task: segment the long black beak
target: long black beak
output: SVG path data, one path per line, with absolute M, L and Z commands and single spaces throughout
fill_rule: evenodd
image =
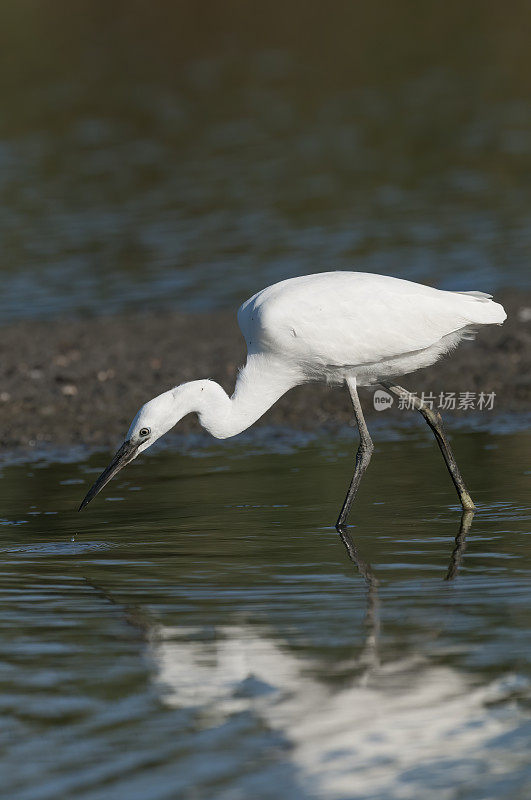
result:
M 121 469 L 132 461 L 136 456 L 139 444 L 126 441 L 124 443 L 116 453 L 110 464 L 102 473 L 90 489 L 80 505 L 78 511 L 82 510 L 106 485 Z

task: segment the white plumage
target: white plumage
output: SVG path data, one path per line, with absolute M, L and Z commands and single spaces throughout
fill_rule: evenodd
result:
M 361 477 L 369 461 L 373 446 L 363 416 L 356 388 L 381 382 L 394 394 L 407 394 L 406 390 L 388 383 L 396 377 L 430 365 L 465 338 L 472 336 L 478 326 L 501 323 L 507 318 L 504 309 L 484 293 L 444 291 L 401 279 L 360 272 L 327 272 L 285 280 L 260 291 L 242 305 L 238 313 L 240 327 L 247 343 L 248 355 L 245 366 L 240 370 L 233 395 L 229 397 L 219 384 L 207 379 L 188 382 L 165 392 L 142 406 L 131 425 L 124 444 L 88 493 L 81 506 L 86 505 L 120 469 L 170 429 L 186 414 L 195 412 L 204 428 L 217 438 L 228 438 L 248 428 L 293 386 L 310 381 L 345 383 L 349 389 L 360 434 L 355 473 L 337 525 L 344 524 Z M 416 400 L 416 405 L 433 429 L 464 508 L 474 508 L 441 427 L 441 418 Z
M 479 325 L 504 322 L 506 315 L 504 309 L 484 293 L 443 291 L 401 279 L 360 272 L 329 272 L 294 278 L 275 284 L 257 293 L 242 305 L 238 313 L 238 320 L 250 354 L 268 354 L 297 368 L 310 380 L 322 378 L 341 382 L 347 377 L 355 377 L 358 385 L 368 385 L 430 365 Z

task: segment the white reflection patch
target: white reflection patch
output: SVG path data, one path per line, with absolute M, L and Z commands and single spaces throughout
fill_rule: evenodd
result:
M 338 690 L 322 684 L 309 674 L 312 665 L 282 647 L 263 629 L 242 625 L 219 628 L 215 640 L 198 640 L 199 630 L 162 628 L 151 644 L 163 701 L 171 707 L 197 707 L 206 723 L 218 724 L 232 714 L 246 710 L 254 714 L 288 741 L 285 757 L 292 761 L 301 776 L 301 782 L 314 796 L 333 799 L 383 797 L 387 800 L 425 799 L 427 790 L 437 790 L 437 800 L 454 797 L 458 786 L 468 781 L 509 774 L 521 758 L 515 753 L 513 758 L 506 742 L 497 748 L 494 740 L 516 728 L 522 718 L 516 708 L 491 706 L 509 697 L 518 679 L 497 680 L 488 686 L 474 687 L 472 679 L 447 666 L 432 666 L 422 659 L 409 659 L 381 666 L 375 661 L 351 684 Z

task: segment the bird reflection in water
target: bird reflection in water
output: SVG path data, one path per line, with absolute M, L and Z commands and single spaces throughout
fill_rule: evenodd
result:
M 461 518 L 459 531 L 455 539 L 455 545 L 452 552 L 445 580 L 450 581 L 454 579 L 458 573 L 467 544 L 467 536 L 471 526 L 475 511 L 464 509 Z
M 369 562 L 363 558 L 350 533 L 346 526 L 337 530 L 349 557 L 354 564 L 367 585 L 367 607 L 365 619 L 366 636 L 363 650 L 357 660 L 359 665 L 365 667 L 364 677 L 366 678 L 372 669 L 380 665 L 378 646 L 380 627 L 379 612 L 378 581 Z M 455 543 L 444 580 L 451 581 L 457 576 L 466 547 L 467 539 L 474 515 L 474 510 L 463 509 L 459 529 L 455 539 Z
M 293 766 L 303 789 L 328 797 L 398 796 L 398 789 L 407 790 L 410 798 L 425 797 L 427 774 L 439 780 L 443 767 L 458 766 L 468 759 L 480 760 L 482 769 L 489 773 L 488 752 L 494 741 L 509 732 L 511 725 L 493 710 L 492 697 L 502 697 L 505 690 L 500 681 L 478 686 L 465 671 L 420 653 L 408 654 L 398 658 L 384 660 L 379 657 L 379 617 L 378 580 L 348 530 L 339 532 L 343 545 L 367 586 L 364 644 L 360 654 L 347 664 L 337 665 L 343 680 L 329 682 L 330 666 L 292 651 L 273 629 L 245 620 L 217 626 L 215 638 L 207 637 L 202 627 L 148 623 L 145 615 L 126 608 L 128 624 L 136 625 L 149 650 L 153 682 L 164 705 L 190 711 L 201 729 L 224 726 L 224 745 L 236 754 L 241 747 L 238 725 L 230 726 L 244 713 L 257 721 L 259 728 L 281 736 L 286 745 L 279 756 Z M 455 579 L 464 552 L 473 514 L 463 513 L 445 580 Z M 252 736 L 245 741 L 246 758 L 255 745 L 258 759 L 264 743 L 261 734 L 253 746 Z M 423 779 L 417 784 L 417 764 L 423 763 Z

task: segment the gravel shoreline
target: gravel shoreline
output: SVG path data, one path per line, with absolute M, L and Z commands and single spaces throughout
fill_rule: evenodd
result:
M 245 359 L 245 347 L 233 312 L 187 314 L 177 312 L 52 321 L 29 320 L 0 328 L 0 444 L 7 449 L 29 449 L 44 445 L 78 445 L 113 448 L 127 430 L 131 420 L 142 403 L 174 385 L 195 378 L 211 377 L 231 393 L 238 368 Z M 456 351 L 434 366 L 406 377 L 400 382 L 411 391 L 431 393 L 474 392 L 495 393 L 494 408 L 484 414 L 528 411 L 531 397 L 531 292 L 499 291 L 495 298 L 504 304 L 508 314 L 506 324 L 482 329 L 475 342 L 463 342 Z M 353 418 L 346 392 L 336 387 L 331 389 L 323 385 L 308 385 L 296 388 L 280 400 L 257 424 L 279 425 L 302 429 L 342 426 Z M 368 416 L 375 414 L 371 391 L 364 391 L 361 400 Z M 181 421 L 179 429 L 186 432 L 200 429 L 194 415 Z M 394 405 L 386 414 L 405 414 Z M 464 415 L 470 412 L 457 410 L 443 413 Z

